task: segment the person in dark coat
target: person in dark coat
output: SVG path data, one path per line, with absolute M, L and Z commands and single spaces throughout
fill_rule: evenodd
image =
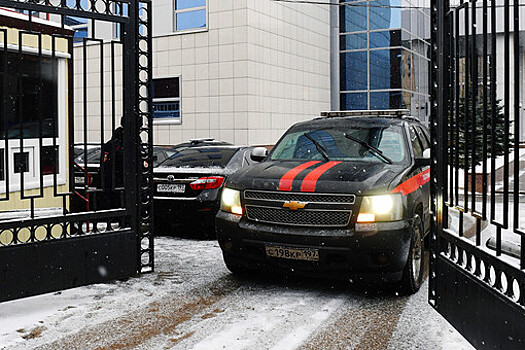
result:
M 111 139 L 103 145 L 101 153 L 99 172 L 99 177 L 103 193 L 99 193 L 99 210 L 119 208 L 122 207 L 121 196 L 122 190 L 117 190 L 118 188 L 122 188 L 124 183 L 123 176 L 123 155 L 124 151 L 123 144 L 123 136 L 124 130 L 122 126 L 123 118 L 121 120 L 121 126 L 114 130 Z

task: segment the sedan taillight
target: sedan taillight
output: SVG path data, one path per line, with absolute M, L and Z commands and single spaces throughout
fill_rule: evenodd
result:
M 218 177 L 203 177 L 190 183 L 190 188 L 195 191 L 199 190 L 212 189 L 218 188 L 221 187 L 224 181 L 224 177 L 220 177 L 216 176 Z

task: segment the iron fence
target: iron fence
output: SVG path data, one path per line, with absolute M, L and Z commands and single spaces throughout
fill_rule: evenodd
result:
M 0 267 L 1 301 L 34 294 L 133 275 L 154 269 L 151 192 L 153 142 L 152 137 L 151 90 L 152 63 L 151 50 L 151 2 L 139 0 L 110 1 L 94 0 L 0 0 L 0 98 L 2 115 L 0 122 Z M 45 275 L 52 279 L 34 284 L 35 278 Z M 56 259 L 67 255 L 68 259 Z M 74 23 L 74 29 L 67 24 Z
M 484 0 L 453 3 L 446 1 L 432 1 L 432 134 L 433 142 L 432 185 L 434 221 L 432 235 L 429 302 L 477 348 L 489 349 L 494 348 L 519 349 L 525 347 L 525 220 L 525 152 L 520 147 L 521 105 L 524 98 L 521 84 L 523 80 L 522 46 L 520 42 L 524 25 L 520 23 L 522 5 L 518 0 L 499 2 Z

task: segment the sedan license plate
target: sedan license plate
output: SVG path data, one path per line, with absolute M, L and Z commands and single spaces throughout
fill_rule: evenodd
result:
M 276 246 L 265 245 L 266 256 L 274 258 L 278 258 L 294 260 L 319 261 L 319 250 L 310 248 L 292 248 L 288 247 Z
M 185 185 L 183 184 L 158 184 L 157 186 L 157 190 L 158 192 L 167 193 L 184 193 L 185 191 Z

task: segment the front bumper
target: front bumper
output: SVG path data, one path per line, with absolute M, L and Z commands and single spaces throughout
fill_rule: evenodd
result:
M 407 261 L 411 237 L 411 222 L 407 221 L 360 225 L 352 229 L 327 229 L 286 226 L 256 223 L 234 214 L 219 211 L 215 220 L 217 237 L 224 256 L 228 263 L 241 268 L 266 271 L 278 271 L 290 274 L 318 276 L 333 279 L 348 279 L 370 281 L 399 281 Z M 319 250 L 319 261 L 314 262 L 266 257 L 265 245 L 281 246 L 288 248 L 314 248 Z

